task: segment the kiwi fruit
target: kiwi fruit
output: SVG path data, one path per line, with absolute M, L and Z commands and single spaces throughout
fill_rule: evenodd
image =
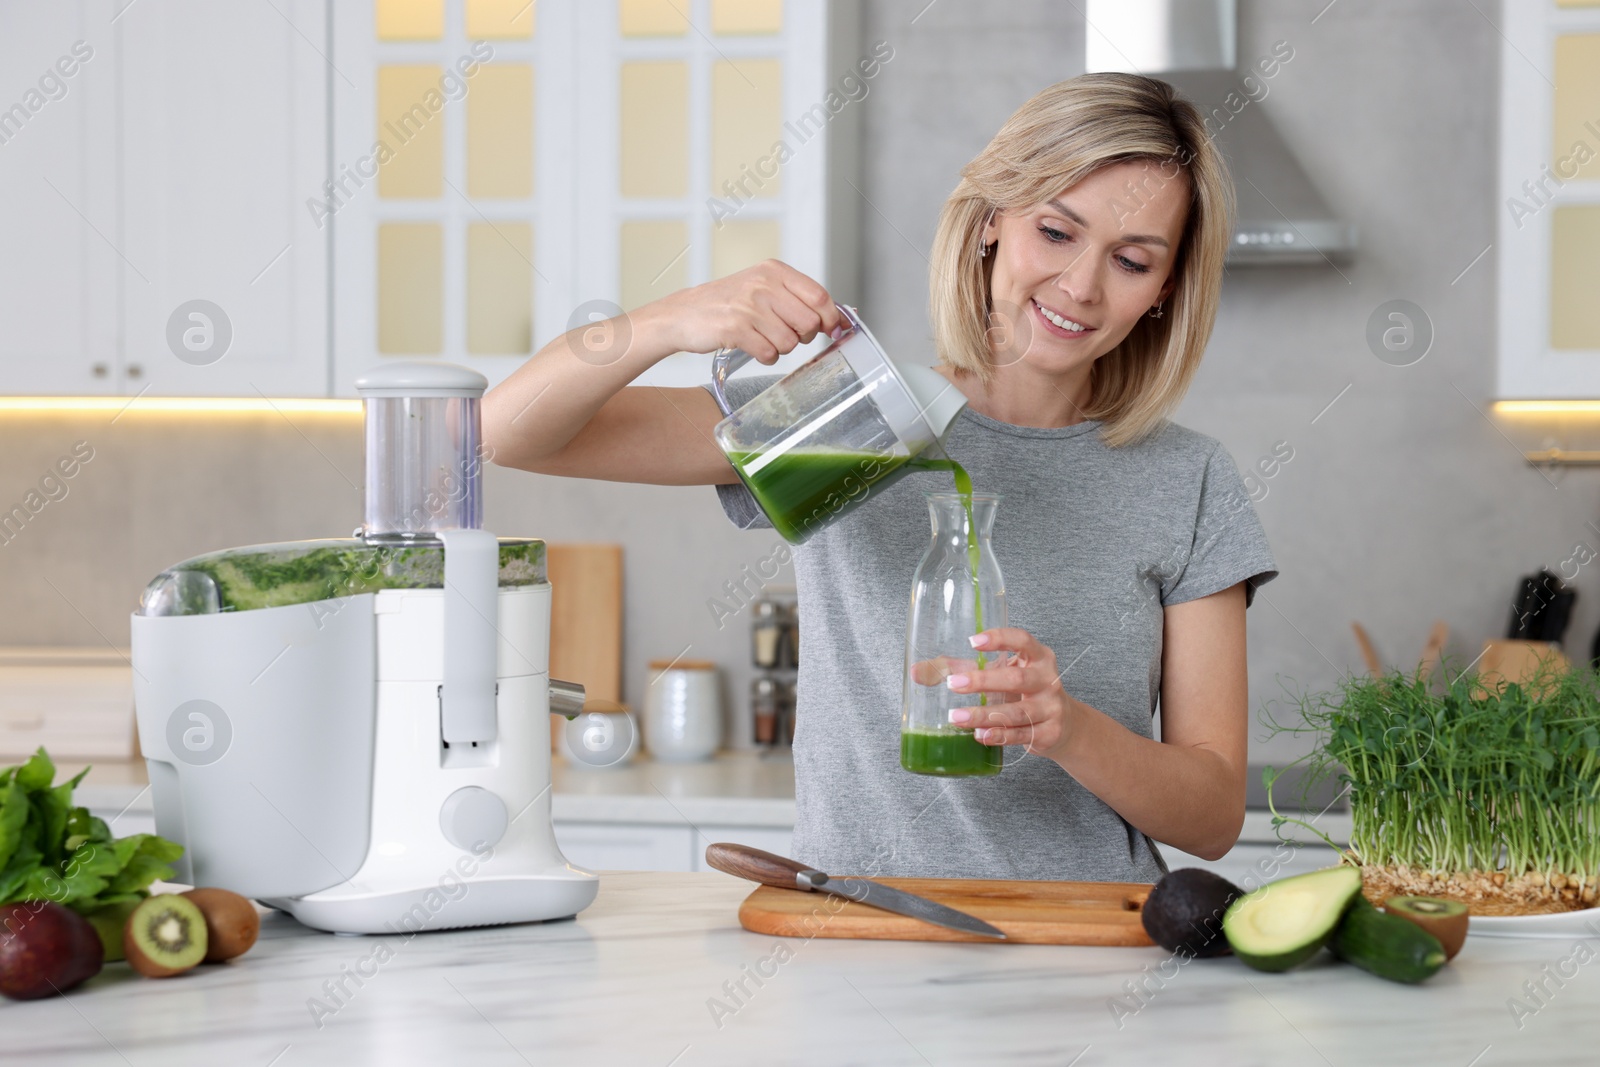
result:
M 1448 960 L 1454 958 L 1463 946 L 1469 927 L 1469 910 L 1465 905 L 1457 901 L 1425 896 L 1390 897 L 1383 906 L 1383 911 L 1414 923 L 1438 939 Z
M 205 963 L 222 962 L 244 954 L 256 943 L 260 928 L 260 917 L 252 903 L 241 895 L 221 888 L 198 888 L 181 894 L 184 898 L 196 905 L 204 917 L 208 946 L 204 956 Z
M 124 931 L 124 949 L 127 960 L 135 971 L 148 977 L 168 977 L 190 970 L 203 960 L 208 950 L 207 928 L 204 915 L 196 904 L 177 894 L 162 894 L 145 899 L 129 916 Z

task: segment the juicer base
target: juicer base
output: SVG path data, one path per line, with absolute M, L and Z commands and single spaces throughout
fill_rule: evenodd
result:
M 542 921 L 569 918 L 593 902 L 598 890 L 598 876 L 569 867 L 553 874 L 455 880 L 454 885 L 436 884 L 386 892 L 359 892 L 349 883 L 300 898 L 281 898 L 265 902 L 293 915 L 299 922 L 314 929 L 336 933 L 409 935 L 424 931 Z

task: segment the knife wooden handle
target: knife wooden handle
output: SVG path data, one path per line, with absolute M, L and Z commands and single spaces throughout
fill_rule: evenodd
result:
M 729 843 L 712 843 L 706 849 L 706 862 L 714 869 L 748 880 L 784 889 L 805 889 L 797 881 L 797 874 L 812 869 L 797 861 L 769 853 L 752 847 Z

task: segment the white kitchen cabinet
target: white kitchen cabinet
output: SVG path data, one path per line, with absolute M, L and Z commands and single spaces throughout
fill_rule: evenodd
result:
M 1596 110 L 1596 69 L 1600 67 L 1600 8 L 1567 0 L 1505 0 L 1497 27 L 1501 41 L 1497 237 L 1493 246 L 1498 273 L 1497 399 L 1594 399 L 1600 394 L 1600 305 L 1594 298 L 1600 254 L 1600 110 Z
M 50 3 L 0 5 L 0 193 L 0 324 L 0 393 L 30 395 L 122 395 L 317 396 L 328 395 L 328 241 L 305 206 L 327 178 L 326 0 L 220 3 L 201 0 L 57 0 Z
M 687 872 L 693 870 L 691 863 L 694 846 L 694 831 L 687 827 L 587 823 L 556 821 L 554 827 L 558 843 L 564 856 L 573 864 L 593 870 L 649 870 Z
M 694 871 L 705 871 L 713 869 L 705 863 L 705 845 L 715 842 L 722 842 L 746 845 L 778 855 L 787 857 L 791 855 L 793 829 L 740 826 L 711 826 L 700 826 L 699 846 L 692 857 L 693 863 L 690 869 Z
M 557 840 L 566 858 L 574 864 L 596 870 L 644 870 L 688 872 L 710 870 L 703 859 L 706 846 L 713 842 L 727 842 L 748 845 L 781 855 L 788 855 L 793 832 L 786 828 L 714 825 L 695 827 L 649 824 L 603 823 L 556 820 L 554 824 Z
M 329 78 L 324 0 L 277 0 L 273 3 L 216 3 L 212 0 L 143 0 L 118 18 L 121 106 L 123 392 L 158 395 L 275 396 L 325 395 L 328 389 L 327 242 L 305 202 L 320 195 L 326 176 L 327 87 Z
M 56 0 L 50 3 L 5 4 L 0 18 L 0 152 L 0 312 L 0 392 L 93 394 L 119 392 L 115 363 L 117 295 L 120 272 L 115 146 L 116 68 L 110 0 Z

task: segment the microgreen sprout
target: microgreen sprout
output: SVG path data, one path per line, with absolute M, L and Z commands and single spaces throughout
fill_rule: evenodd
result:
M 1546 658 L 1533 676 L 1520 683 L 1460 673 L 1433 681 L 1422 671 L 1346 678 L 1335 692 L 1295 697 L 1301 724 L 1283 725 L 1265 708 L 1261 716 L 1273 732 L 1314 734 L 1316 746 L 1302 761 L 1307 767 L 1306 788 L 1333 775 L 1348 787 L 1351 818 L 1350 852 L 1357 863 L 1438 873 L 1499 872 L 1512 879 L 1530 872 L 1563 878 L 1581 887 L 1600 881 L 1600 675 L 1590 666 L 1564 671 Z M 1303 820 L 1281 815 L 1273 806 L 1274 826 L 1295 823 L 1334 843 Z M 1279 770 L 1263 776 L 1270 795 Z

